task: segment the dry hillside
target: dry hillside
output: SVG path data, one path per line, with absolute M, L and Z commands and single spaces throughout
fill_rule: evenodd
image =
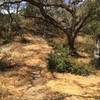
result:
M 53 78 L 52 75 L 47 69 L 46 59 L 48 55 L 51 51 L 52 49 L 47 43 L 44 39 L 37 37 L 27 36 L 27 38 L 29 41 L 29 42 L 25 44 L 17 41 L 10 43 L 6 45 L 2 45 L 0 48 L 0 56 L 1 60 L 0 65 L 0 100 L 100 100 L 100 72 L 98 71 L 96 75 L 82 76 L 75 75 L 69 74 L 64 74 L 54 73 L 54 74 L 56 78 Z M 83 58 L 81 62 L 85 60 L 87 60 L 87 58 Z M 80 61 L 80 59 L 77 60 Z M 2 69 L 3 66 L 3 71 Z

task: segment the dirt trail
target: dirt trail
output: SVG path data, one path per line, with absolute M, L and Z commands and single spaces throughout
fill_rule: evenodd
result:
M 50 53 L 52 49 L 52 48 L 48 46 L 47 42 L 41 38 L 33 37 L 28 37 L 28 39 L 32 42 L 25 44 L 17 42 L 14 42 L 7 45 L 3 46 L 0 47 L 0 58 L 6 55 L 6 60 L 11 62 L 12 65 L 16 65 L 16 68 L 15 66 L 11 68 L 11 66 L 3 71 L 0 71 L 0 100 L 100 100 L 100 74 L 96 75 L 92 75 L 85 77 L 80 76 L 76 75 L 68 74 L 62 74 L 54 73 L 54 74 L 56 77 L 56 79 L 53 79 L 51 73 L 47 71 L 47 67 L 46 60 L 48 53 Z M 17 62 L 17 66 L 16 64 Z

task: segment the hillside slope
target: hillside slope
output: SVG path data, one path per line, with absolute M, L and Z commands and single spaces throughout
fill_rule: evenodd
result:
M 54 73 L 54 74 L 56 78 L 54 79 L 52 76 L 52 75 L 47 69 L 46 59 L 49 53 L 51 52 L 52 48 L 48 46 L 47 42 L 41 38 L 37 37 L 32 37 L 30 36 L 26 38 L 31 42 L 24 44 L 25 43 L 16 42 L 10 43 L 6 45 L 1 46 L 0 49 L 0 58 L 2 58 L 0 64 L 0 89 L 0 100 L 100 100 L 100 74 L 98 70 L 98 74 L 94 75 L 87 76 L 85 77 L 76 75 L 68 74 L 64 74 Z M 4 69 L 4 70 L 1 69 L 5 68 Z

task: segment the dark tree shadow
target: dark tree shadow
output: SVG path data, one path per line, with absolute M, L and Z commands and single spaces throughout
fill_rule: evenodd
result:
M 16 68 L 18 68 L 18 64 L 17 63 L 13 63 L 10 61 L 3 59 L 1 60 L 0 61 L 0 72 L 5 72 L 10 71 Z

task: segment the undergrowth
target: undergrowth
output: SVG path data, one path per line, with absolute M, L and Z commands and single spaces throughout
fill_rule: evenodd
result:
M 50 53 L 52 54 L 49 54 L 48 60 L 47 58 L 48 64 L 48 69 L 53 72 L 67 73 L 71 73 L 79 75 L 85 75 L 83 76 L 88 75 L 90 75 L 88 74 L 94 73 L 94 69 L 95 69 L 91 64 L 87 64 L 75 65 L 76 64 L 72 63 L 72 60 L 70 56 L 68 55 L 69 51 L 68 47 L 63 47 L 63 45 L 58 45 L 60 46 L 57 46 L 54 48 L 54 52 Z

